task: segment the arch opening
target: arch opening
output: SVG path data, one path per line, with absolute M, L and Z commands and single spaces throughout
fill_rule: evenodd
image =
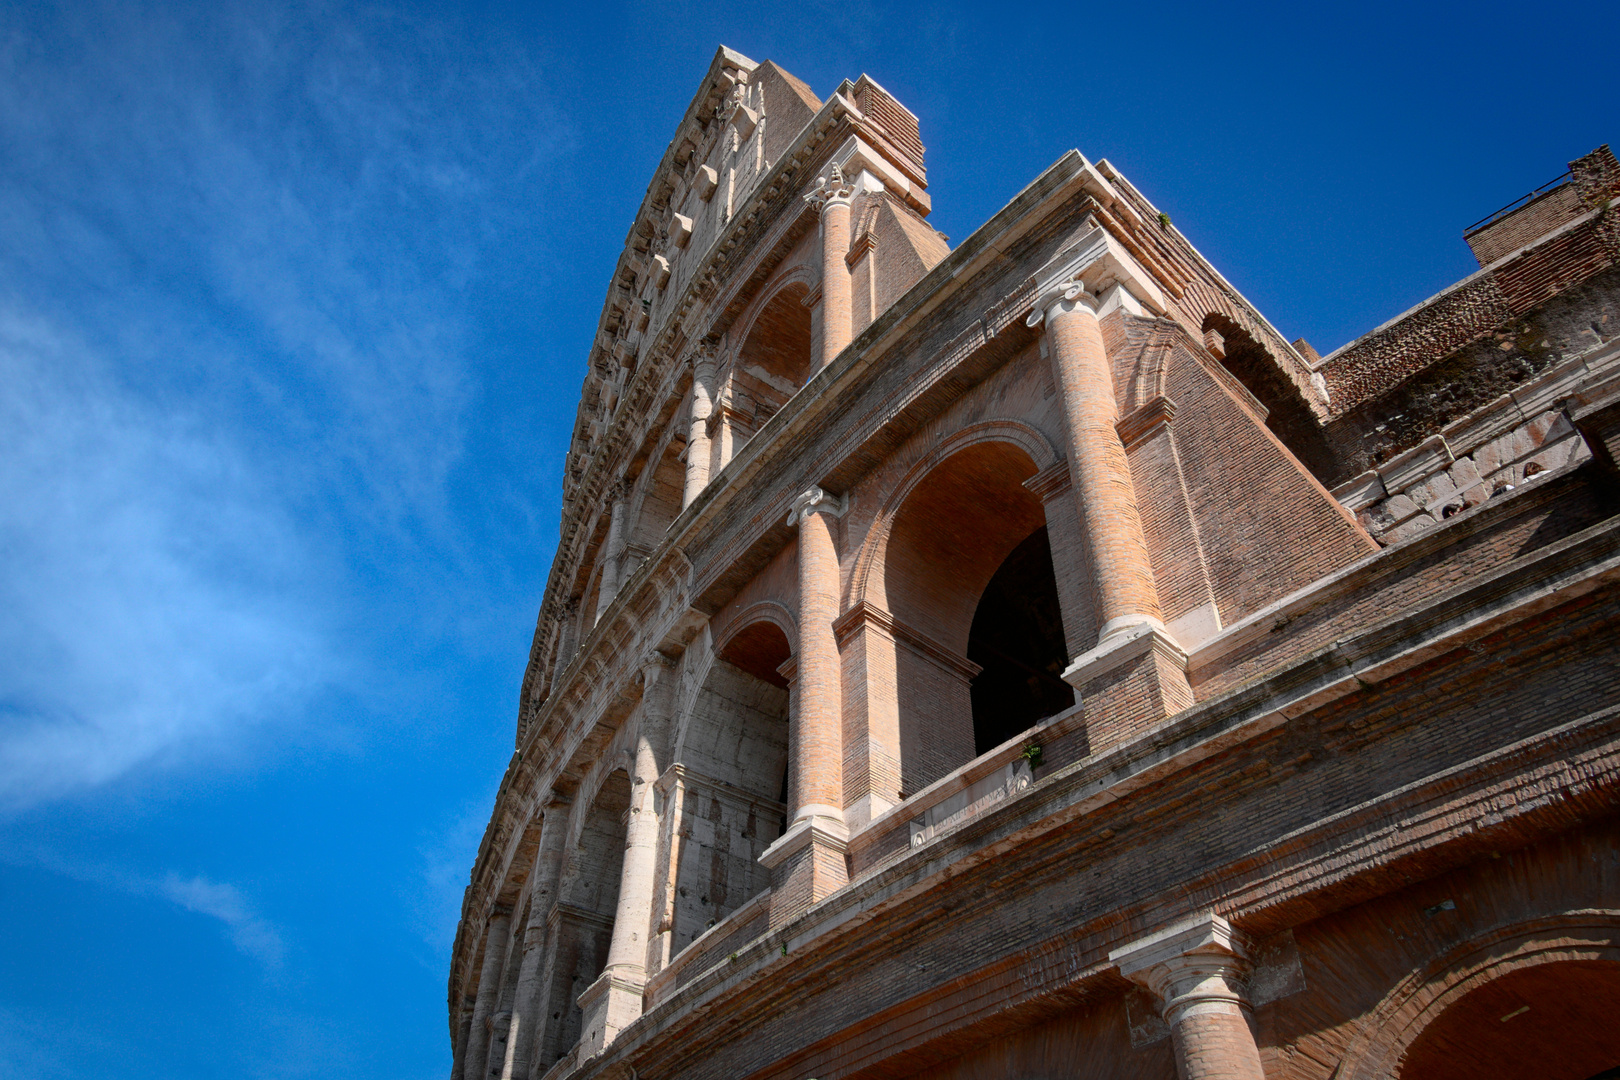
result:
M 714 660 L 693 703 L 681 750 L 681 805 L 677 836 L 675 903 L 671 921 L 670 955 L 679 953 L 711 927 L 770 885 L 770 873 L 757 859 L 785 831 L 788 757 L 788 681 L 777 669 L 791 657 L 787 634 L 773 622 L 761 620 L 742 628 L 726 642 Z
M 1013 549 L 992 577 L 982 595 L 971 624 L 967 655 L 980 669 L 970 687 L 976 754 L 983 754 L 1040 721 L 1074 706 L 1074 689 L 1060 677 L 1069 660 L 1048 533 L 1044 524 Z
M 1026 450 L 1009 442 L 987 440 L 972 443 L 945 458 L 911 489 L 894 518 L 883 557 L 883 599 L 896 624 L 894 662 L 902 799 L 1045 716 L 1073 702 L 1051 683 L 1051 666 L 1067 660 L 1043 503 L 1023 485 L 1038 469 Z
M 812 332 L 810 311 L 803 303 L 809 287 L 796 282 L 780 290 L 761 310 L 737 354 L 730 377 L 729 411 L 735 425 L 735 441 L 739 445 L 751 437 L 807 382 L 812 372 Z
M 542 1018 L 548 1034 L 542 1060 L 545 1067 L 555 1062 L 581 1038 L 583 1015 L 576 998 L 600 976 L 606 965 L 617 907 L 632 787 L 626 771 L 617 768 L 603 781 L 582 825 L 579 837 L 567 860 L 565 898 L 557 907 L 556 961 L 552 969 L 551 1016 Z
M 1620 1074 L 1620 1031 L 1613 1019 L 1620 1014 L 1620 963 L 1595 958 L 1545 963 L 1513 970 L 1465 993 L 1428 1024 L 1407 1049 L 1399 1069 L 1400 1080 L 1471 1080 L 1488 1076 L 1496 1080 L 1591 1080 Z

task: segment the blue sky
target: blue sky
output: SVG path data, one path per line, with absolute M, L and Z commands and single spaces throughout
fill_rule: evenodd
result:
M 557 532 L 559 475 L 588 347 L 609 273 L 654 166 L 718 43 L 785 65 L 823 95 L 866 70 L 921 116 L 937 227 L 959 241 L 1069 147 L 1114 161 L 1290 337 L 1303 335 L 1324 353 L 1471 271 L 1460 228 L 1561 172 L 1566 161 L 1620 135 L 1605 47 L 1620 31 L 1612 5 L 1565 4 L 1541 17 L 1521 5 L 975 7 L 865 3 L 411 7 L 261 2 L 36 4 L 10 0 L 0 18 L 0 1076 L 436 1078 L 448 1075 L 444 982 L 462 888 L 511 744 L 518 686 Z

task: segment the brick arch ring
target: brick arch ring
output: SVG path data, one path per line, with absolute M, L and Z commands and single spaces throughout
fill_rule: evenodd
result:
M 798 265 L 764 286 L 733 325 L 739 329 L 731 335 L 734 343 L 733 354 L 746 342 L 761 314 L 782 292 L 796 285 L 802 285 L 806 290 L 813 292 L 818 280 L 818 275 L 812 273 L 808 266 Z
M 786 635 L 791 650 L 797 642 L 796 620 L 788 609 L 777 601 L 761 600 L 748 605 L 731 616 L 719 629 L 718 633 L 710 626 L 710 646 L 690 676 L 688 689 L 682 691 L 680 701 L 675 711 L 677 726 L 674 760 L 681 760 L 691 715 L 707 682 L 714 663 L 737 636 L 751 626 L 764 622 L 774 625 Z
M 857 558 L 851 581 L 849 607 L 866 599 L 870 590 L 870 577 L 873 567 L 882 565 L 893 521 L 911 493 L 932 471 L 953 455 L 973 445 L 988 442 L 1003 442 L 1020 448 L 1034 461 L 1037 473 L 1062 460 L 1048 440 L 1037 428 L 1022 421 L 1009 419 L 995 419 L 970 425 L 943 439 L 910 467 L 890 494 L 879 511 Z
M 1398 983 L 1363 1020 L 1333 1074 L 1333 1080 L 1385 1080 L 1397 1076 L 1401 1058 L 1427 1027 L 1466 994 L 1512 972 L 1545 964 L 1575 960 L 1602 960 L 1620 964 L 1620 909 L 1585 909 L 1497 928 L 1456 946 Z
M 786 607 L 778 602 L 770 600 L 760 600 L 746 606 L 730 617 L 713 638 L 712 656 L 719 657 L 741 632 L 761 622 L 771 623 L 783 632 L 791 646 L 797 639 L 796 621 Z

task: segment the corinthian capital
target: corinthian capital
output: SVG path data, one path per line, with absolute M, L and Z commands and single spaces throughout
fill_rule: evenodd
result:
M 818 211 L 829 203 L 842 203 L 847 205 L 852 198 L 854 187 L 846 181 L 840 164 L 833 162 L 827 175 L 817 178 L 816 187 L 804 196 L 805 201 Z

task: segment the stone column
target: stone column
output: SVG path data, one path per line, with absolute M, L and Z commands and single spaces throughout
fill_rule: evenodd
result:
M 506 1044 L 507 1052 L 498 1074 L 502 1080 L 528 1080 L 544 1023 L 540 1012 L 550 914 L 558 896 L 567 826 L 568 800 L 552 796 L 544 806 L 538 849 L 531 875 L 529 916 L 521 938 L 522 960 Z M 496 1071 L 492 1062 L 489 1072 Z
M 850 245 L 850 228 L 853 188 L 845 182 L 840 165 L 834 163 L 827 176 L 818 179 L 817 188 L 806 196 L 806 201 L 821 211 L 821 350 L 814 366 L 818 371 L 834 360 L 850 342 L 852 335 L 852 283 L 846 258 Z
M 707 485 L 710 471 L 711 449 L 708 431 L 710 419 L 713 413 L 713 382 L 715 375 L 715 362 L 713 357 L 701 353 L 694 359 L 683 502 L 683 509 L 692 503 Z
M 464 1080 L 466 1058 L 471 1028 L 471 1012 L 464 1004 L 459 1011 L 459 1018 L 453 1043 L 453 1063 L 451 1080 Z
M 674 662 L 657 653 L 642 669 L 643 690 L 632 776 L 632 791 L 618 899 L 607 959 L 602 974 L 578 998 L 583 1014 L 580 1060 L 587 1058 L 612 1042 L 618 1033 L 641 1015 L 651 927 L 659 836 L 658 794 L 657 783 L 669 756 Z
M 1249 944 L 1222 916 L 1209 911 L 1109 953 L 1123 974 L 1150 990 L 1161 1002 L 1163 1017 L 1171 1032 L 1180 1080 L 1264 1080 L 1247 994 Z
M 1067 460 L 1087 557 L 1099 631 L 1095 647 L 1076 656 L 1064 675 L 1086 703 L 1088 736 L 1093 752 L 1123 740 L 1193 702 L 1185 674 L 1186 655 L 1163 626 L 1160 604 L 1127 456 L 1117 428 L 1119 420 L 1111 366 L 1096 313 L 1096 302 L 1076 278 L 1043 289 L 1027 324 L 1042 327 L 1067 427 Z
M 845 856 L 848 834 L 843 815 L 841 661 L 833 627 L 840 607 L 840 571 L 833 531 L 847 504 L 816 487 L 799 495 L 787 520 L 799 527 L 798 558 L 799 593 L 797 623 L 798 640 L 790 678 L 789 790 L 790 826 L 759 860 L 772 870 L 773 892 L 770 920 L 773 927 L 796 915 L 849 881 Z
M 613 489 L 609 531 L 605 543 L 605 550 L 599 583 L 597 604 L 592 623 L 598 622 L 615 597 L 618 589 L 619 567 L 625 543 L 625 524 L 626 508 L 625 493 L 617 486 Z
M 497 1005 L 501 977 L 509 941 L 511 914 L 510 909 L 498 909 L 490 918 L 485 937 L 484 956 L 463 1066 L 463 1076 L 469 1080 L 481 1080 L 485 1075 L 487 1055 L 490 1041 L 487 1025 Z

